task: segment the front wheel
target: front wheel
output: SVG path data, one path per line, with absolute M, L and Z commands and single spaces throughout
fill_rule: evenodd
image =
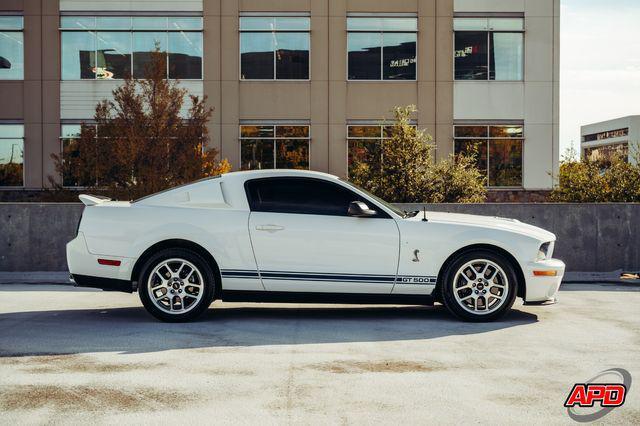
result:
M 168 322 L 181 322 L 193 320 L 205 311 L 212 303 L 215 293 L 215 277 L 211 268 L 203 258 L 196 253 L 186 249 L 176 248 L 162 250 L 151 257 L 144 265 L 141 272 L 138 289 L 140 298 L 147 311 L 160 320 Z
M 456 316 L 466 321 L 483 322 L 495 320 L 501 317 L 513 306 L 517 293 L 517 277 L 511 262 L 499 254 L 484 250 L 477 250 L 462 254 L 449 265 L 443 275 L 442 290 L 443 301 L 448 310 Z

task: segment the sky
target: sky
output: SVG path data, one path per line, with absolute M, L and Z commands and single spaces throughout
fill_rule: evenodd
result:
M 581 125 L 629 115 L 640 115 L 640 0 L 561 0 L 561 57 L 560 104 L 560 154 L 573 144 L 579 150 Z

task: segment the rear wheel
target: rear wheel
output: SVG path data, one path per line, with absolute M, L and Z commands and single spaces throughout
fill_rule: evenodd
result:
M 211 268 L 201 256 L 191 250 L 176 248 L 162 250 L 151 257 L 142 268 L 138 288 L 140 298 L 147 311 L 160 320 L 170 322 L 180 322 L 193 320 L 204 312 L 214 300 L 216 282 L 214 274 Z
M 442 291 L 443 301 L 448 310 L 458 317 L 466 321 L 483 322 L 490 321 L 500 318 L 513 306 L 517 293 L 517 277 L 511 262 L 499 254 L 484 250 L 478 250 L 465 253 L 460 256 L 449 265 L 443 276 Z

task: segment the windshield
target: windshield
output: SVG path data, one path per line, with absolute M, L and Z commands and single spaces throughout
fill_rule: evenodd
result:
M 408 216 L 407 212 L 401 210 L 389 203 L 374 195 L 368 191 L 357 185 L 345 179 L 340 179 L 341 181 L 358 190 L 366 194 L 366 195 L 393 212 L 404 219 Z

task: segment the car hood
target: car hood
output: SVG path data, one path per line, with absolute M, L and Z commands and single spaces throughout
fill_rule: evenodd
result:
M 553 233 L 532 225 L 520 222 L 519 220 L 506 218 L 465 214 L 438 212 L 426 212 L 426 217 L 429 222 L 444 223 L 451 223 L 451 224 L 472 226 L 503 230 L 529 236 L 544 242 L 555 241 L 556 237 Z M 422 221 L 425 214 L 421 212 L 414 217 L 405 219 L 411 221 Z

